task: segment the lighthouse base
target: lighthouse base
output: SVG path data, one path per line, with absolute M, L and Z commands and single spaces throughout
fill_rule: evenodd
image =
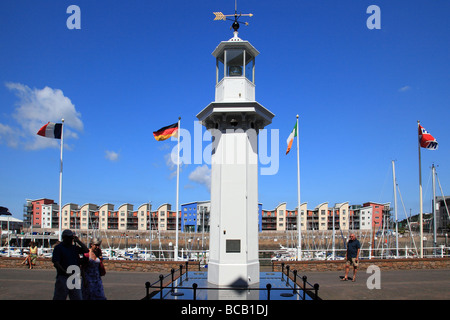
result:
M 318 284 L 314 285 L 314 288 L 307 286 L 305 291 L 301 287 L 302 281 L 297 277 L 297 283 L 294 283 L 292 277 L 288 277 L 284 272 L 261 272 L 257 275 L 261 282 L 245 286 L 231 286 L 217 285 L 213 284 L 208 281 L 209 272 L 201 271 L 189 271 L 176 279 L 171 284 L 164 286 L 157 281 L 152 288 L 158 289 L 149 295 L 144 299 L 159 300 L 252 300 L 321 300 L 318 296 Z M 162 275 L 161 281 L 165 278 Z
M 215 285 L 219 285 L 235 287 L 246 287 L 253 284 L 259 283 L 260 279 L 260 266 L 258 261 L 252 263 L 240 264 L 233 264 L 215 263 L 210 261 L 208 265 L 208 282 Z

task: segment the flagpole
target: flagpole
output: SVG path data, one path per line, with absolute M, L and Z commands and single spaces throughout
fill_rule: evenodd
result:
M 176 208 L 175 212 L 176 216 L 176 241 L 174 249 L 174 260 L 178 262 L 178 222 L 179 216 L 178 218 L 179 198 L 179 173 L 180 153 L 180 134 L 181 126 L 180 128 L 181 117 L 179 117 L 178 124 L 178 143 L 177 150 L 178 148 L 177 155 L 177 182 L 176 189 L 177 187 L 176 194 Z
M 420 140 L 418 136 L 418 145 L 419 165 L 419 190 L 420 194 L 419 199 L 420 212 L 419 217 L 420 237 L 420 258 L 423 258 L 423 206 L 422 191 L 422 187 L 421 166 L 421 149 Z M 420 121 L 417 121 L 418 125 L 418 129 L 418 133 L 420 129 Z
M 59 196 L 59 241 L 61 241 L 62 237 L 62 182 L 63 162 L 63 137 L 64 119 L 62 119 L 61 133 L 60 160 L 60 167 Z
M 436 254 L 437 241 L 436 236 L 437 227 L 436 224 L 436 204 L 435 206 L 436 198 L 436 185 L 435 180 L 436 172 L 434 162 L 432 165 L 432 172 L 433 192 L 433 202 L 432 200 L 433 209 L 432 214 L 433 212 L 433 240 L 434 254 Z
M 300 187 L 300 172 L 299 151 L 299 128 L 298 121 L 299 115 L 296 116 L 297 120 L 296 126 L 297 144 L 297 173 L 298 201 L 298 213 L 297 220 L 298 240 L 298 260 L 301 260 L 302 253 L 301 248 L 302 244 L 301 237 L 301 214 Z

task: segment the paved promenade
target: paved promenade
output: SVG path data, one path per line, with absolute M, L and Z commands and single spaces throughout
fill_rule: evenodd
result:
M 348 281 L 339 281 L 344 272 L 311 272 L 305 274 L 311 284 L 316 283 L 320 284 L 319 295 L 323 300 L 450 300 L 450 270 L 434 269 L 436 270 L 380 271 L 380 289 L 368 289 L 367 284 L 368 279 L 371 275 L 362 270 L 358 273 L 356 282 Z M 0 269 L 0 300 L 52 300 L 54 284 L 56 272 L 52 270 L 24 269 Z M 145 295 L 145 282 L 148 281 L 152 283 L 158 280 L 159 274 L 153 273 L 131 272 L 108 272 L 103 279 L 105 294 L 109 300 L 141 300 Z

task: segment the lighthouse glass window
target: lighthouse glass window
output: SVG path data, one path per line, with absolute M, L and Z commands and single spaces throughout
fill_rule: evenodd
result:
M 218 83 L 225 77 L 241 77 L 245 76 L 249 81 L 254 83 L 254 78 L 255 58 L 252 54 L 247 51 L 243 49 L 226 49 L 223 53 L 218 56 L 216 60 L 216 83 Z
M 254 72 L 255 60 L 254 58 L 249 52 L 245 51 L 245 76 L 250 82 L 254 82 Z
M 226 69 L 227 74 L 225 75 L 228 77 L 243 76 L 244 56 L 244 50 L 240 49 L 229 49 L 225 51 Z

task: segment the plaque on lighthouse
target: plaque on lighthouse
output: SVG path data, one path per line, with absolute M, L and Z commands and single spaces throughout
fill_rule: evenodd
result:
M 239 17 L 253 15 L 249 14 L 237 14 L 236 10 L 234 15 L 225 15 L 220 12 L 215 12 L 216 20 L 232 20 L 233 37 L 227 41 L 221 41 L 212 54 L 216 60 L 216 75 L 215 100 L 196 115 L 199 120 L 212 134 L 211 179 L 210 248 L 208 270 L 208 282 L 217 285 L 245 287 L 259 282 L 260 272 L 258 248 L 258 132 L 271 123 L 274 114 L 257 102 L 255 98 L 255 60 L 259 53 L 249 42 L 238 38 Z

